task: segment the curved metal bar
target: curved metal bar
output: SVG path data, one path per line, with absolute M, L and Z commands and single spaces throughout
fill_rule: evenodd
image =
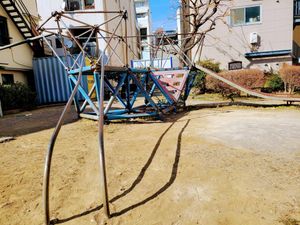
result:
M 78 78 L 78 80 L 66 104 L 53 133 L 49 144 L 48 149 L 46 154 L 44 171 L 43 186 L 43 204 L 45 216 L 44 221 L 45 221 L 45 225 L 50 225 L 50 220 L 49 199 L 49 186 L 51 167 L 51 162 L 54 148 L 57 137 L 63 124 L 66 113 L 69 109 L 80 85 L 82 76 L 82 67 L 84 62 L 85 54 L 84 56 L 81 63 L 82 64 Z
M 96 87 L 96 89 L 98 97 L 99 111 L 98 130 L 99 150 L 99 158 L 100 178 L 100 183 L 102 194 L 102 198 L 104 210 L 105 215 L 106 215 L 108 219 L 110 216 L 109 204 L 108 195 L 107 181 L 106 174 L 105 158 L 104 143 L 104 136 L 103 132 L 104 122 L 104 75 L 105 77 L 104 70 L 104 59 L 102 56 L 101 63 L 100 85 L 100 89 L 98 92 Z

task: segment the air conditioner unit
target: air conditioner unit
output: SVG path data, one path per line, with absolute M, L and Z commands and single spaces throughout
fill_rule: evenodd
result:
M 254 32 L 250 33 L 250 44 L 258 44 L 259 36 L 258 38 L 258 33 L 257 32 Z
M 69 6 L 69 10 L 72 11 L 76 10 L 80 10 L 80 2 L 78 1 L 72 1 L 68 4 L 71 4 Z

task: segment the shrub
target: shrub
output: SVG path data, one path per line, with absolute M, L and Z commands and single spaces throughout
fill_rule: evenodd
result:
M 284 84 L 279 74 L 270 74 L 266 81 L 262 90 L 264 92 L 268 92 L 268 93 L 281 91 L 282 90 L 284 89 Z
M 213 60 L 209 59 L 207 60 L 199 61 L 198 64 L 217 73 L 219 73 L 221 71 L 220 67 L 220 63 L 218 62 L 214 62 Z
M 240 92 L 234 88 L 221 81 L 218 80 L 210 76 L 207 76 L 206 79 L 206 84 L 207 92 L 216 93 L 220 93 L 223 97 L 227 97 L 232 99 L 233 96 L 239 96 L 240 94 Z
M 206 91 L 206 74 L 202 71 L 200 71 L 197 75 L 194 82 L 194 86 L 196 90 L 196 94 L 204 94 Z M 204 61 L 199 61 L 198 64 L 206 68 L 218 73 L 221 71 L 220 68 L 220 63 L 216 62 L 215 62 L 212 60 L 202 60 Z
M 292 65 L 283 64 L 279 72 L 280 72 L 280 76 L 282 79 L 284 83 L 284 88 L 285 92 L 293 93 L 296 87 L 300 87 L 300 66 L 296 66 Z
M 32 108 L 35 104 L 36 95 L 29 87 L 24 84 L 20 83 L 16 83 L 11 85 L 1 85 L 0 83 L 0 97 L 3 109 L 3 110 L 18 109 L 28 109 Z
M 262 88 L 265 82 L 265 76 L 263 72 L 257 69 L 243 69 L 245 70 L 226 71 L 219 73 L 219 75 L 227 79 L 244 87 L 252 89 Z M 206 87 L 211 91 L 220 93 L 224 96 L 240 95 L 240 91 L 239 91 L 223 82 L 216 79 L 208 76 L 206 82 Z

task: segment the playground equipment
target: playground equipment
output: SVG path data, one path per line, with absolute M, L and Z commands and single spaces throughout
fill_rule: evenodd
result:
M 98 120 L 99 158 L 101 189 L 105 216 L 110 217 L 110 213 L 107 187 L 103 130 L 104 120 L 126 119 L 141 117 L 159 117 L 163 114 L 176 111 L 180 107 L 184 106 L 193 85 L 196 75 L 200 70 L 248 94 L 264 98 L 294 102 L 300 99 L 294 98 L 277 97 L 258 93 L 236 84 L 203 67 L 195 65 L 184 54 L 171 40 L 167 41 L 187 67 L 169 70 L 157 70 L 149 68 L 130 68 L 128 61 L 129 50 L 134 53 L 128 43 L 128 38 L 136 38 L 127 36 L 127 11 L 90 11 L 62 12 L 53 13 L 39 28 L 40 35 L 21 42 L 2 47 L 0 50 L 9 48 L 32 41 L 41 39 L 52 51 L 66 71 L 72 92 L 59 119 L 51 138 L 46 156 L 44 172 L 43 191 L 43 201 L 45 216 L 45 224 L 50 225 L 49 187 L 52 155 L 57 137 L 61 128 L 66 114 L 73 102 L 80 117 Z M 111 18 L 98 25 L 92 25 L 87 22 L 74 19 L 73 15 L 78 14 L 96 13 L 113 15 Z M 53 35 L 60 38 L 66 60 L 68 56 L 73 59 L 73 63 L 61 59 L 52 47 L 47 38 Z M 93 83 L 91 90 L 85 90 L 81 83 L 83 77 L 93 74 Z M 74 23 L 74 27 L 86 28 L 82 32 L 75 35 L 70 31 L 70 26 L 66 24 Z M 125 60 L 118 56 L 115 49 L 122 44 L 125 48 Z M 87 51 L 88 43 L 92 40 L 96 42 L 96 53 L 92 54 Z M 68 47 L 66 39 L 77 45 L 79 52 L 73 54 Z M 121 66 L 109 66 L 112 56 L 118 60 Z M 115 28 L 113 32 L 105 30 L 103 26 L 112 23 Z M 122 23 L 125 27 L 125 35 L 116 34 Z M 169 55 L 169 50 L 159 46 L 151 46 L 161 50 Z M 49 28 L 47 24 L 51 19 L 58 26 Z M 79 91 L 85 100 L 80 102 L 76 96 Z M 109 93 L 109 100 L 104 102 L 105 90 Z

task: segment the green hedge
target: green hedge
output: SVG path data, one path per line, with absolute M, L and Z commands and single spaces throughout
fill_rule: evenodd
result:
M 3 110 L 20 109 L 29 109 L 33 108 L 36 104 L 36 94 L 26 85 L 21 83 L 17 83 L 10 85 L 4 85 L 0 84 L 0 97 Z
M 196 94 L 204 94 L 206 91 L 206 73 L 205 73 L 202 71 L 200 71 L 198 75 L 195 77 L 194 86 L 196 90 Z M 198 64 L 217 73 L 218 73 L 221 71 L 220 68 L 220 63 L 218 62 L 213 62 L 215 61 L 208 59 L 210 60 L 207 60 L 199 61 Z
M 284 90 L 284 83 L 280 76 L 277 74 L 270 74 L 265 84 L 263 89 L 261 90 L 264 92 L 270 93 L 272 92 L 276 92 Z

